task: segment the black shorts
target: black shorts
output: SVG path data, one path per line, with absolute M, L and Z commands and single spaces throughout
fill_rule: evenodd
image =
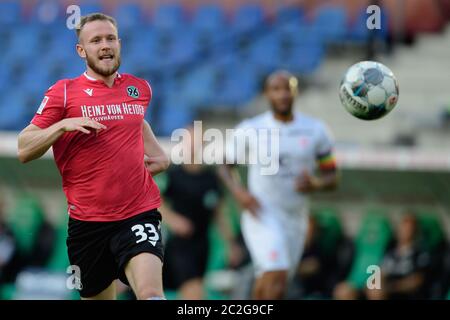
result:
M 205 274 L 208 260 L 209 246 L 207 237 L 199 239 L 184 239 L 176 238 L 169 239 L 165 245 L 165 262 L 163 268 L 163 282 L 165 288 L 175 290 L 179 289 L 186 281 L 198 278 L 202 278 Z
M 163 245 L 161 239 L 161 213 L 154 209 L 123 220 L 110 222 L 96 222 L 82 221 L 69 218 L 68 234 L 67 243 L 69 260 L 72 266 L 79 268 L 81 284 L 78 288 L 82 297 L 91 297 L 98 294 L 108 287 L 116 278 L 129 285 L 124 270 L 127 263 L 132 257 L 144 252 L 152 253 L 157 256 L 163 261 Z

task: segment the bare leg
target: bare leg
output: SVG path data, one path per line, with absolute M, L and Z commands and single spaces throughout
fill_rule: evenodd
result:
M 162 282 L 162 261 L 156 256 L 149 253 L 142 253 L 133 257 L 127 264 L 125 268 L 125 273 L 130 284 L 138 300 L 143 300 L 155 298 L 163 299 L 164 297 Z
M 288 272 L 285 270 L 278 271 L 271 271 L 263 273 L 261 277 L 256 280 L 254 288 L 253 295 L 254 299 L 259 300 L 270 300 L 283 299 L 286 293 L 287 288 L 287 284 Z

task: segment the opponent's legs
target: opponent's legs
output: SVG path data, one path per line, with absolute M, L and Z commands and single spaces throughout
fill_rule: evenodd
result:
M 265 272 L 258 278 L 256 280 L 253 290 L 253 298 L 257 300 L 272 300 L 283 299 L 287 290 L 288 270 L 278 270 L 276 271 L 269 271 Z

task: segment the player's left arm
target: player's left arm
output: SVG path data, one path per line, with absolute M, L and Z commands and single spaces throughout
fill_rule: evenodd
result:
M 312 175 L 306 170 L 303 172 L 297 181 L 297 191 L 307 193 L 309 192 L 335 190 L 338 184 L 338 175 L 337 164 L 333 149 L 333 140 L 330 132 L 325 126 L 321 126 L 317 136 L 317 142 L 315 150 L 315 155 L 317 167 L 317 174 Z
M 335 156 L 332 149 L 324 154 L 318 156 L 316 160 L 317 161 L 318 173 L 316 184 L 316 188 L 320 190 L 335 190 L 338 184 L 338 180 L 337 165 Z
M 301 192 L 306 193 L 317 191 L 330 191 L 336 189 L 338 182 L 338 177 L 336 165 L 336 162 L 333 155 L 331 153 L 321 157 L 317 159 L 318 165 L 318 173 L 315 175 L 311 175 L 308 171 L 304 171 L 297 180 L 297 191 Z
M 144 146 L 145 162 L 147 169 L 150 173 L 153 176 L 165 170 L 169 167 L 170 162 L 168 157 L 165 153 L 163 149 L 157 140 L 149 124 L 146 120 L 143 120 L 143 136 Z

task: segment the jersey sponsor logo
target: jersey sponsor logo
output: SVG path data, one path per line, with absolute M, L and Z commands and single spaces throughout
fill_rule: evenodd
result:
M 86 105 L 81 105 L 80 107 L 81 115 L 84 117 L 89 117 L 96 121 L 124 120 L 125 116 L 131 115 L 144 116 L 145 112 L 145 107 L 140 104 L 127 103 L 123 102 L 119 104 L 114 104 Z
M 91 88 L 86 88 L 88 89 L 84 89 L 83 91 L 90 96 L 94 95 L 93 94 L 93 89 Z
M 45 107 L 49 99 L 49 97 L 48 96 L 44 96 L 44 97 L 36 113 L 38 114 L 42 114 L 43 110 Z
M 127 90 L 127 94 L 131 97 L 134 98 L 138 98 L 139 96 L 139 92 L 137 88 L 133 86 L 128 86 L 126 90 Z

